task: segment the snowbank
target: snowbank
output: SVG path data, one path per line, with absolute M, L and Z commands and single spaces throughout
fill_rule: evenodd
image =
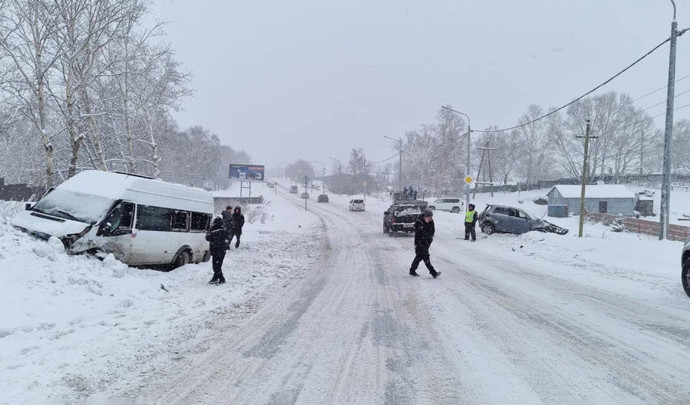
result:
M 184 357 L 184 350 L 208 338 L 216 318 L 208 315 L 239 316 L 251 312 L 272 292 L 282 288 L 292 279 L 300 277 L 317 258 L 321 247 L 321 228 L 317 217 L 277 198 L 263 208 L 264 220 L 246 224 L 240 248 L 231 250 L 226 257 L 224 268 L 227 284 L 220 286 L 206 285 L 212 274 L 210 263 L 186 266 L 167 273 L 151 270 L 130 268 L 109 256 L 103 262 L 90 256 L 67 256 L 59 240 L 39 241 L 13 229 L 8 222 L 14 212 L 21 208 L 14 204 L 4 204 L 0 209 L 0 307 L 4 308 L 0 315 L 0 403 L 70 403 L 93 397 L 109 397 L 108 392 L 126 382 L 128 375 L 146 373 L 151 364 L 173 364 Z

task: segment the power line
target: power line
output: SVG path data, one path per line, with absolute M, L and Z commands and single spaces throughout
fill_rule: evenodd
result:
M 679 107 L 673 109 L 674 112 L 680 109 L 690 106 L 690 103 L 689 103 Z M 652 119 L 653 119 L 666 114 L 666 112 L 664 112 L 659 114 L 658 114 L 652 117 Z
M 652 108 L 665 103 L 668 101 L 666 100 L 664 100 L 662 101 L 650 106 L 643 109 L 641 110 L 645 111 Z M 690 90 L 687 90 L 674 96 L 674 100 L 675 99 L 680 96 L 689 92 L 690 92 Z
M 667 42 L 670 41 L 670 37 L 659 43 L 659 44 L 622 70 L 617 73 L 613 76 L 586 93 L 566 104 L 550 112 L 525 123 L 515 126 L 507 128 L 495 130 L 496 131 L 472 130 L 475 132 L 480 132 L 485 133 L 490 132 L 507 131 L 523 127 L 547 117 L 579 101 L 607 84 L 628 70 L 658 49 Z M 677 36 L 679 36 L 687 30 L 683 30 L 678 32 Z
M 376 164 L 383 163 L 392 159 L 398 156 L 398 153 L 397 153 L 392 156 L 386 159 L 379 161 L 370 161 L 367 163 Z
M 663 90 L 667 88 L 667 85 L 666 85 L 643 95 L 632 100 L 633 102 L 648 96 L 657 92 Z M 686 78 L 690 77 L 690 73 L 689 75 L 684 76 L 674 82 L 675 83 L 677 83 L 681 81 Z

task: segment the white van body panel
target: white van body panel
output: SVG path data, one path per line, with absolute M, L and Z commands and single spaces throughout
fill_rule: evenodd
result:
M 12 225 L 38 237 L 46 238 L 50 236 L 62 237 L 84 233 L 69 248 L 74 253 L 95 250 L 113 254 L 117 259 L 131 265 L 164 264 L 172 262 L 179 251 L 183 249 L 192 253 L 191 261 L 198 262 L 207 257 L 209 248 L 204 229 L 190 230 L 192 212 L 207 215 L 212 219 L 214 206 L 212 194 L 204 190 L 142 177 L 118 173 L 90 170 L 79 173 L 58 186 L 55 190 L 45 196 L 31 210 L 23 211 L 12 220 Z M 147 206 L 188 213 L 186 228 L 178 231 L 164 230 L 143 230 L 138 228 L 138 212 L 141 206 Z M 131 230 L 128 226 L 125 234 L 103 236 L 98 229 L 111 224 L 106 220 L 116 207 L 133 204 L 135 208 Z M 50 212 L 38 212 L 33 209 L 48 206 Z M 77 217 L 81 220 L 67 219 Z

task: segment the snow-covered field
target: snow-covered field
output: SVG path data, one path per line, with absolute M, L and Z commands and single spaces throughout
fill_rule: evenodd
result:
M 320 225 L 317 218 L 282 199 L 272 199 L 266 207 L 265 223 L 246 223 L 240 248 L 229 251 L 224 264 L 225 286 L 206 285 L 212 274 L 210 263 L 193 264 L 168 272 L 130 268 L 109 256 L 103 262 L 89 256 L 67 256 L 57 238 L 44 242 L 32 239 L 10 227 L 7 221 L 18 205 L 5 202 L 0 217 L 0 370 L 0 404 L 74 403 L 87 398 L 108 396 L 110 389 L 128 384 L 124 378 L 134 371 L 145 376 L 151 363 L 175 365 L 184 355 L 185 348 L 194 347 L 210 337 L 217 320 L 241 316 L 254 310 L 268 295 L 277 293 L 294 279 L 301 277 L 317 257 L 320 247 Z
M 40 242 L 14 230 L 7 223 L 17 204 L 4 204 L 0 209 L 0 322 L 0 404 L 79 403 L 87 399 L 110 398 L 116 393 L 134 389 L 127 376 L 155 379 L 156 370 L 172 368 L 212 347 L 217 327 L 225 328 L 257 311 L 261 304 L 313 269 L 324 243 L 322 218 L 330 209 L 353 224 L 367 220 L 365 228 L 380 228 L 382 213 L 390 205 L 389 196 L 366 196 L 367 213 L 348 213 L 346 203 L 352 197 L 329 194 L 328 210 L 314 208 L 316 192 L 309 201 L 311 211 L 307 213 L 293 195 L 287 200 L 271 191 L 263 193 L 267 199 L 265 223 L 246 224 L 241 247 L 228 253 L 224 267 L 226 286 L 207 286 L 211 273 L 210 263 L 194 264 L 169 272 L 129 268 L 109 257 L 102 261 L 86 256 L 67 256 L 58 241 Z M 461 240 L 463 215 L 435 212 L 437 235 L 431 249 L 432 259 L 441 251 L 448 258 L 435 265 L 448 276 L 462 266 L 478 265 L 490 257 L 578 283 L 616 292 L 684 319 L 690 304 L 680 284 L 680 242 L 659 241 L 653 236 L 612 232 L 608 226 L 585 223 L 585 238 L 577 238 L 578 217 L 545 219 L 571 230 L 566 236 L 533 232 L 521 236 L 496 234 L 487 237 L 478 231 L 478 242 L 470 243 Z M 493 202 L 518 206 L 540 218 L 547 207 L 534 204 L 531 199 L 544 195 L 548 189 L 522 193 L 478 194 L 475 203 L 480 212 L 486 203 Z M 672 220 L 686 213 L 690 193 L 679 191 L 672 195 Z M 394 267 L 404 275 L 413 255 L 411 246 L 385 267 Z M 371 233 L 370 238 L 384 238 L 384 234 Z M 515 290 L 522 288 L 518 280 Z

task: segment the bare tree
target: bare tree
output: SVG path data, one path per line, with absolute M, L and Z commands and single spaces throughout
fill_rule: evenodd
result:
M 8 0 L 3 5 L 0 17 L 0 47 L 8 63 L 2 73 L 3 83 L 1 88 L 6 95 L 14 100 L 22 116 L 32 123 L 34 135 L 41 140 L 45 155 L 45 175 L 44 182 L 47 187 L 52 187 L 56 170 L 53 137 L 60 131 L 48 127 L 47 87 L 50 71 L 59 56 L 54 46 L 53 35 L 59 27 L 57 19 L 58 9 L 55 3 L 47 0 Z
M 543 120 L 529 122 L 543 115 L 543 109 L 536 105 L 530 105 L 526 113 L 520 118 L 519 124 L 524 126 L 519 127 L 516 133 L 519 144 L 517 151 L 520 157 L 519 171 L 526 181 L 531 189 L 539 178 L 546 174 L 551 167 L 549 159 L 552 147 L 549 141 L 547 123 Z

